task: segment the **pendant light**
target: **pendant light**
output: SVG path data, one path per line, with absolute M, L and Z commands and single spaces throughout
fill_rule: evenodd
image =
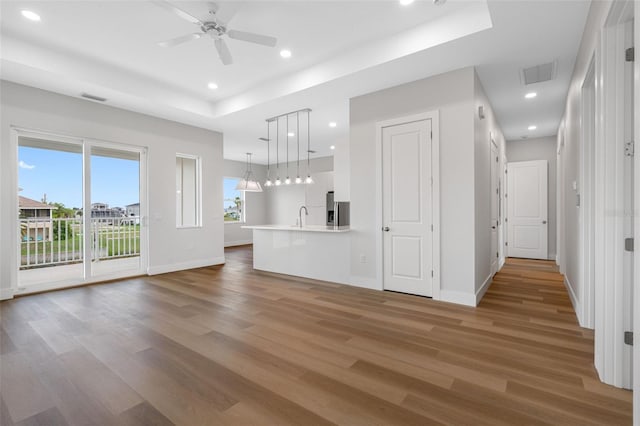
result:
M 291 180 L 289 176 L 289 139 L 290 135 L 289 128 L 289 115 L 287 115 L 286 118 L 286 130 L 287 136 L 286 141 L 286 158 L 287 164 L 286 169 L 287 167 L 287 173 L 285 181 L 284 180 L 285 185 L 289 185 L 291 184 Z
M 277 158 L 276 163 L 276 175 L 275 186 L 279 186 L 281 185 L 281 181 L 279 177 L 279 124 L 279 118 L 276 118 L 276 144 L 277 142 L 276 151 Z
M 251 157 L 252 153 L 246 153 L 247 157 L 247 168 L 245 173 L 243 177 L 236 186 L 236 190 L 244 191 L 249 192 L 262 192 L 262 188 L 260 184 L 256 179 L 251 168 Z
M 267 121 L 267 135 L 268 155 L 268 163 L 267 178 L 265 182 L 265 186 L 267 187 L 271 187 L 272 186 L 272 182 L 270 178 L 270 123 L 271 122 Z
M 307 110 L 307 176 L 305 180 L 306 185 L 307 184 L 312 184 L 313 182 L 310 171 L 310 154 L 311 150 L 310 145 L 310 114 L 311 110 Z
M 296 112 L 296 126 L 297 148 L 297 173 L 295 181 L 296 184 L 301 184 L 302 180 L 300 176 L 300 139 L 299 116 L 299 112 L 300 111 Z
M 310 153 L 312 152 L 310 146 L 310 115 L 311 109 L 306 108 L 272 117 L 266 119 L 268 127 L 267 132 L 267 139 L 270 144 L 270 124 L 275 121 L 276 125 L 276 177 L 275 181 L 271 181 L 270 176 L 270 145 L 268 145 L 268 164 L 267 179 L 264 186 L 276 186 L 307 183 L 313 183 L 310 170 Z M 300 113 L 307 112 L 307 178 L 302 178 L 300 172 L 300 140 L 301 136 L 300 117 Z M 280 180 L 280 164 L 279 157 L 280 151 L 279 147 L 280 129 L 280 120 L 285 119 L 286 149 L 286 179 Z M 296 136 L 296 176 L 293 181 L 290 176 L 289 138 L 292 138 Z M 291 132 L 290 125 L 290 117 L 294 115 L 296 120 L 295 129 L 297 133 Z

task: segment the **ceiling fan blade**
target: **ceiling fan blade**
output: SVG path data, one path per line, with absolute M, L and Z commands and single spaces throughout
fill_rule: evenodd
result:
M 243 41 L 249 42 L 266 46 L 273 47 L 277 44 L 277 38 L 269 36 L 257 34 L 249 32 L 234 30 L 228 30 L 226 34 L 231 38 Z
M 201 37 L 201 34 L 197 33 L 193 33 L 168 40 L 156 43 L 160 46 L 163 47 L 173 47 L 184 43 L 193 40 L 197 39 Z
M 167 10 L 173 13 L 183 19 L 194 24 L 203 25 L 201 21 L 187 12 L 181 9 L 169 2 L 165 0 L 160 0 L 158 1 L 153 1 L 154 4 Z
M 224 65 L 227 65 L 232 64 L 232 57 L 230 52 L 224 40 L 220 39 L 216 39 L 214 43 L 219 55 L 219 57 L 221 61 Z

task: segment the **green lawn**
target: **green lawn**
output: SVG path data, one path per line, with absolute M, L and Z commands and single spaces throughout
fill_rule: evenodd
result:
M 120 255 L 135 254 L 140 252 L 140 239 L 138 231 L 130 237 L 126 236 L 118 237 L 117 231 L 114 236 L 111 231 L 106 232 L 101 232 L 98 239 L 98 246 L 107 249 L 108 256 Z M 79 251 L 82 249 L 82 234 L 77 234 L 67 240 L 53 241 L 21 242 L 21 255 L 26 256 L 28 249 L 31 256 L 36 254 L 36 245 L 38 254 L 55 252 L 53 253 L 58 253 L 59 249 L 61 253 Z M 124 234 L 124 228 L 139 229 L 139 226 L 123 227 L 119 230 Z

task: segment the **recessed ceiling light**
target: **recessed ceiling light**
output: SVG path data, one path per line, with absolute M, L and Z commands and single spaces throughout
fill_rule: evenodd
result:
M 292 132 L 288 132 L 288 137 L 294 137 L 295 135 L 296 134 Z
M 537 126 L 535 125 L 530 125 L 528 128 L 529 131 L 532 131 L 537 129 Z
M 212 90 L 214 90 L 218 89 L 218 85 L 216 83 L 212 82 L 211 82 L 209 83 L 208 83 L 207 87 Z
M 331 145 L 330 148 L 331 150 L 335 150 L 336 146 L 335 148 L 335 145 Z
M 408 5 L 414 2 L 414 0 L 399 0 L 399 3 L 404 6 Z
M 526 100 L 527 99 L 532 99 L 536 97 L 537 97 L 537 93 L 535 92 L 530 92 L 525 95 Z
M 290 58 L 292 56 L 292 52 L 291 51 L 287 49 L 284 49 L 280 51 L 280 56 L 283 58 Z
M 32 21 L 40 21 L 41 19 L 40 15 L 32 11 L 28 10 L 22 10 L 21 13 L 23 17 Z
M 337 124 L 336 122 L 329 122 L 329 127 L 334 128 L 338 125 Z

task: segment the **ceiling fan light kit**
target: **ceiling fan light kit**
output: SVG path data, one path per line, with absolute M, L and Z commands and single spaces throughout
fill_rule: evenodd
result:
M 311 109 L 306 108 L 266 119 L 267 125 L 267 138 L 261 138 L 259 139 L 267 142 L 268 157 L 267 170 L 267 178 L 264 185 L 268 187 L 294 184 L 313 183 L 310 170 L 310 115 Z M 307 137 L 307 177 L 303 180 L 300 173 L 300 115 L 306 115 Z M 280 166 L 279 157 L 280 121 L 285 121 L 285 133 L 284 137 L 286 141 L 286 177 L 283 182 L 280 178 L 279 170 Z M 276 131 L 276 178 L 274 182 L 271 181 L 271 166 L 270 155 L 271 133 L 270 131 L 272 123 L 275 123 Z M 297 156 L 296 167 L 296 177 L 292 180 L 289 173 L 290 162 L 289 161 L 289 139 L 292 135 L 296 135 L 296 152 Z M 291 132 L 289 118 L 295 116 L 295 132 Z
M 165 0 L 152 2 L 168 11 L 183 19 L 198 26 L 201 31 L 157 43 L 160 47 L 174 47 L 192 40 L 198 39 L 204 36 L 208 36 L 212 38 L 220 60 L 225 65 L 229 65 L 233 63 L 233 58 L 225 40 L 227 38 L 252 43 L 269 47 L 275 47 L 277 43 L 277 38 L 265 35 L 244 31 L 227 28 L 227 24 L 218 19 L 217 14 L 219 7 L 216 3 L 208 2 L 209 10 L 209 14 L 213 17 L 209 20 L 201 20 L 171 3 Z

